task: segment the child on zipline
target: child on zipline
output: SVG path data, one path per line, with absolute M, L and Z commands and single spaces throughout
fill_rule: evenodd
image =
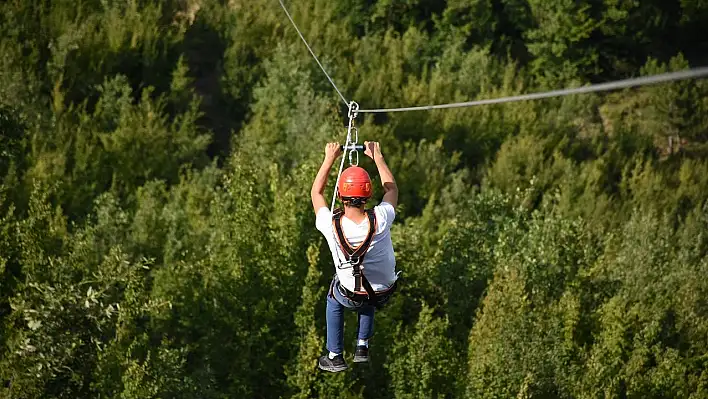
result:
M 325 150 L 325 158 L 312 186 L 311 196 L 316 218 L 316 227 L 325 237 L 333 257 L 336 272 L 327 294 L 326 318 L 327 322 L 327 349 L 329 353 L 319 358 L 318 365 L 320 369 L 332 372 L 339 372 L 348 368 L 343 356 L 344 308 L 358 312 L 358 337 L 354 358 L 355 363 L 368 362 L 369 340 L 373 334 L 375 309 L 384 305 L 395 291 L 397 276 L 395 269 L 396 263 L 390 233 L 391 224 L 394 220 L 398 197 L 398 190 L 393 176 L 384 159 L 378 142 L 365 142 L 365 154 L 375 161 L 383 185 L 384 193 L 382 203 L 365 211 L 365 205 L 372 195 L 371 179 L 363 168 L 353 165 L 342 172 L 338 185 L 338 196 L 344 207 L 331 212 L 323 195 L 330 169 L 342 151 L 338 143 L 327 143 Z

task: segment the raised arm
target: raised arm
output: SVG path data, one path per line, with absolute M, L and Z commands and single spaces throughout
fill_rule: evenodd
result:
M 321 166 L 316 176 L 311 189 L 311 196 L 313 207 L 316 214 L 321 207 L 327 207 L 327 203 L 324 197 L 324 192 L 330 170 L 336 159 L 341 153 L 341 149 L 339 143 L 328 143 L 325 148 L 325 157 Z
M 380 146 L 378 142 L 368 142 L 368 141 L 364 143 L 365 145 L 365 154 L 373 159 L 376 165 L 381 178 L 384 191 L 383 201 L 391 204 L 394 208 L 397 206 L 398 198 L 398 189 L 393 175 L 385 161 L 380 149 Z

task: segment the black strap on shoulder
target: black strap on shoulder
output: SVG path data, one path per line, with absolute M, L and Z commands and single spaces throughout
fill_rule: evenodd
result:
M 350 245 L 343 232 L 341 224 L 341 219 L 344 213 L 340 207 L 333 214 L 333 222 L 338 241 L 347 261 L 352 265 L 352 273 L 355 279 L 355 291 L 360 291 L 362 284 L 368 295 L 373 298 L 375 294 L 370 284 L 362 272 L 361 265 L 375 234 L 376 226 L 376 217 L 374 209 L 370 209 L 366 210 L 367 215 L 369 222 L 369 231 L 363 242 L 355 248 Z

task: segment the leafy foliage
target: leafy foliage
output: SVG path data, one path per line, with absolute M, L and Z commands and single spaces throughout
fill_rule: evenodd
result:
M 315 361 L 324 348 L 325 294 L 333 272 L 328 249 L 317 231 L 307 193 L 326 142 L 341 140 L 343 108 L 275 2 L 263 0 L 71 1 L 33 0 L 0 3 L 0 281 L 0 398 L 226 398 L 237 397 L 452 398 L 585 398 L 608 397 L 699 399 L 708 396 L 708 304 L 708 208 L 708 82 L 695 80 L 606 94 L 437 111 L 358 116 L 360 140 L 379 140 L 401 189 L 392 237 L 404 283 L 385 310 L 377 313 L 370 364 L 334 375 L 318 372 Z M 366 108 L 451 102 L 497 97 L 684 69 L 705 62 L 708 9 L 701 1 L 448 0 L 287 2 L 300 27 L 343 92 Z M 355 314 L 346 315 L 346 353 L 353 351 Z M 379 178 L 371 161 L 361 160 L 376 182 Z

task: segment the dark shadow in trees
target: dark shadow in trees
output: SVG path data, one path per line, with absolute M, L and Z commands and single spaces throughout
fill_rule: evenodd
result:
M 201 106 L 200 110 L 203 114 L 198 123 L 213 133 L 212 140 L 207 150 L 210 158 L 218 157 L 221 161 L 229 155 L 231 148 L 231 137 L 233 132 L 238 130 L 243 124 L 247 111 L 248 98 L 244 98 L 240 101 L 235 101 L 225 95 L 221 85 L 221 81 L 224 72 L 223 67 L 224 55 L 228 45 L 225 40 L 213 25 L 200 13 L 185 34 L 184 45 L 184 51 L 191 76 L 194 80 L 193 85 L 194 90 L 201 98 Z

